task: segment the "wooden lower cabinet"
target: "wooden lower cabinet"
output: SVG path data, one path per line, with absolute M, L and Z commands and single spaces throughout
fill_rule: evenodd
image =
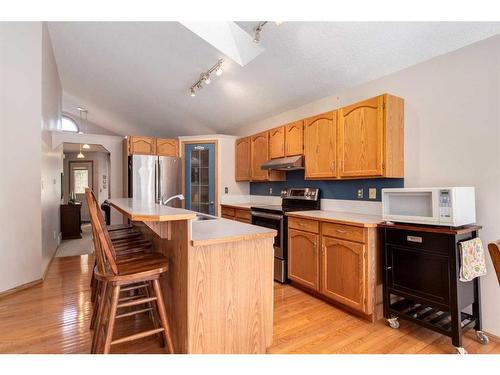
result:
M 321 237 L 322 246 L 322 253 L 321 257 L 322 271 L 321 293 L 326 296 L 357 310 L 365 312 L 365 302 L 366 276 L 365 272 L 366 264 L 365 259 L 366 253 L 366 249 L 364 244 L 323 236 Z
M 321 221 L 296 217 L 289 217 L 288 223 L 288 250 L 289 258 L 288 267 L 289 279 L 298 286 L 304 287 L 313 294 L 333 303 L 338 306 L 345 306 L 350 311 L 372 321 L 382 317 L 381 279 L 378 271 L 379 265 L 379 248 L 377 240 L 377 228 Z
M 292 280 L 304 286 L 311 288 L 315 290 L 319 290 L 319 268 L 318 245 L 318 235 L 313 233 L 293 229 L 289 229 L 288 234 L 288 277 Z
M 251 212 L 249 208 L 244 208 L 235 206 L 221 205 L 221 217 L 227 219 L 233 220 L 245 223 L 251 224 Z

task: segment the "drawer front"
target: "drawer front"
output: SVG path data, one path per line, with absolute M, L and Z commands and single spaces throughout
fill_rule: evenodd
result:
M 250 224 L 251 224 L 251 220 L 244 219 L 240 218 L 235 218 L 236 221 L 245 223 Z
M 221 215 L 225 217 L 227 217 L 234 218 L 235 214 L 235 210 L 234 208 L 226 207 L 222 206 L 221 209 Z
M 364 227 L 359 227 L 347 225 L 339 224 L 326 223 L 322 223 L 322 233 L 323 235 L 342 239 L 364 243 L 365 242 L 364 231 Z
M 251 222 L 251 214 L 250 210 L 240 209 L 236 209 L 235 212 L 235 217 L 241 221 L 247 222 Z
M 293 217 L 289 217 L 288 220 L 288 227 L 294 229 L 310 232 L 315 233 L 319 233 L 319 222 L 314 220 L 305 219 Z
M 447 255 L 450 248 L 454 248 L 454 245 L 449 242 L 451 237 L 447 235 L 426 232 L 401 230 L 386 228 L 386 243 L 414 249 L 422 249 Z

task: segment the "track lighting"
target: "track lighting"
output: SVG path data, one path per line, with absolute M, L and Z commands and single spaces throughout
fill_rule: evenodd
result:
M 268 21 L 264 21 L 260 23 L 259 23 L 255 29 L 255 32 L 253 42 L 258 43 L 260 43 L 261 36 L 263 27 L 268 23 Z
M 253 42 L 258 43 L 256 44 L 260 43 L 263 27 L 269 22 L 267 21 L 263 21 L 258 24 L 254 31 L 254 37 Z M 284 21 L 275 21 L 276 26 L 280 26 L 283 22 Z
M 213 66 L 206 72 L 201 74 L 199 80 L 193 84 L 190 88 L 190 96 L 192 97 L 196 96 L 196 91 L 197 91 L 203 88 L 203 84 L 209 85 L 211 82 L 212 78 L 211 74 L 215 72 L 215 75 L 218 76 L 222 75 L 223 70 L 222 69 L 222 65 L 224 61 L 224 59 L 219 59 L 217 63 Z

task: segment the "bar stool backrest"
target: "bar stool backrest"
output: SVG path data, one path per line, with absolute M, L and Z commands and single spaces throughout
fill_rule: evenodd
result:
M 107 274 L 111 272 L 115 275 L 119 274 L 115 260 L 116 255 L 108 232 L 105 225 L 103 225 L 102 214 L 100 219 L 99 214 L 99 207 L 92 190 L 89 188 L 85 188 L 85 194 L 88 205 L 91 221 L 93 231 L 97 262 L 98 269 L 100 273 Z

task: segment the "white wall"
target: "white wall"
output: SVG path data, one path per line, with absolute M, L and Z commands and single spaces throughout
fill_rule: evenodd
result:
M 57 131 L 52 133 L 52 143 L 53 147 L 58 147 L 65 142 L 72 143 L 84 143 L 102 145 L 110 154 L 110 165 L 108 177 L 111 198 L 123 197 L 123 183 L 122 179 L 123 173 L 123 161 L 122 157 L 123 151 L 123 137 L 119 136 L 115 136 L 88 134 L 79 134 Z M 118 224 L 123 222 L 123 216 L 116 211 L 112 209 L 111 222 L 113 224 Z
M 0 22 L 0 120 L 1 131 L 0 144 L 0 157 L 2 161 L 0 174 L 0 292 L 42 278 L 41 255 L 42 238 L 40 185 L 41 177 L 41 159 L 42 67 L 42 23 L 14 23 Z
M 67 112 L 62 112 L 65 116 L 69 117 L 75 121 L 80 131 L 86 134 L 94 134 L 109 135 L 120 136 L 117 134 L 104 128 L 101 126 L 71 113 Z
M 233 136 L 216 134 L 216 135 L 187 136 L 179 137 L 179 144 L 182 149 L 182 141 L 205 141 L 218 140 L 218 193 L 218 203 L 224 202 L 228 203 L 230 199 L 239 198 L 243 196 L 248 196 L 249 192 L 249 184 L 245 182 L 235 182 L 235 141 L 237 137 Z M 226 186 L 228 189 L 228 194 L 225 193 Z M 182 155 L 183 149 L 180 150 L 180 155 Z M 220 214 L 220 206 L 218 211 Z
M 57 248 L 60 238 L 60 219 L 59 210 L 61 193 L 60 176 L 62 169 L 62 147 L 52 148 L 51 130 L 61 129 L 62 90 L 51 42 L 46 24 L 42 25 L 42 112 L 41 177 L 42 184 L 41 195 L 41 205 L 42 211 L 41 215 L 42 231 L 42 272 L 45 272 Z
M 405 98 L 405 186 L 476 186 L 477 220 L 483 227 L 481 237 L 484 243 L 500 238 L 500 81 L 500 35 L 376 80 L 259 122 L 239 128 L 238 135 L 247 135 L 387 92 Z M 500 288 L 488 254 L 488 275 L 482 278 L 483 317 L 485 330 L 500 337 Z

